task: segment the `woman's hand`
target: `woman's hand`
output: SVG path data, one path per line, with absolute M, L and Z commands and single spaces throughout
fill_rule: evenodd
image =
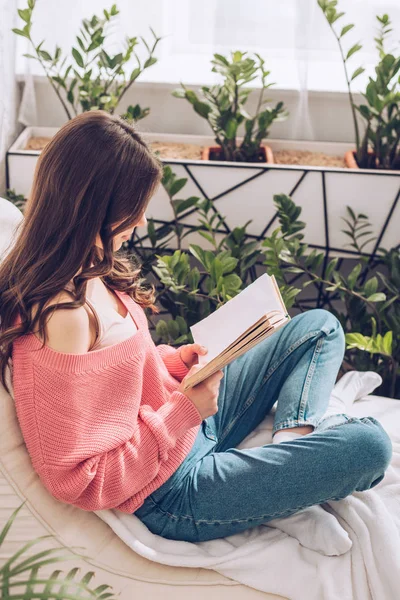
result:
M 208 350 L 206 347 L 200 345 L 200 344 L 195 343 L 193 344 L 188 344 L 181 346 L 179 350 L 180 352 L 180 356 L 182 360 L 188 368 L 191 368 L 193 365 L 198 364 L 198 354 L 207 354 Z

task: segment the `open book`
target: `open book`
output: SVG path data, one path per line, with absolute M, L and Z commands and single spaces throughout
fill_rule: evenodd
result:
M 184 384 L 184 391 L 199 383 L 243 354 L 272 334 L 290 320 L 274 276 L 264 274 L 255 281 L 207 317 L 190 327 L 194 341 L 208 348 L 208 354 L 198 356 L 198 364 L 202 367 L 196 373 L 186 377 Z

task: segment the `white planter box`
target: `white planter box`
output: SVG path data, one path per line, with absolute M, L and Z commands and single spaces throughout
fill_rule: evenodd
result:
M 341 231 L 346 227 L 341 218 L 346 216 L 346 205 L 351 206 L 355 213 L 366 213 L 372 224 L 377 240 L 365 247 L 365 253 L 372 253 L 378 245 L 388 249 L 400 243 L 400 171 L 357 170 L 337 168 L 212 161 L 164 159 L 164 163 L 169 164 L 178 177 L 184 177 L 189 180 L 180 195 L 182 199 L 190 196 L 207 197 L 213 200 L 215 208 L 224 217 L 225 225 L 220 229 L 227 232 L 238 226 L 242 226 L 251 219 L 246 231 L 255 237 L 263 237 L 278 226 L 273 198 L 274 194 L 289 194 L 302 209 L 300 218 L 306 223 L 305 240 L 310 246 L 329 251 L 331 255 L 348 256 L 354 255 L 348 245 L 350 239 Z M 58 128 L 29 127 L 24 130 L 10 149 L 6 157 L 7 186 L 20 194 L 29 195 L 39 151 L 21 150 L 30 136 L 53 136 Z M 343 155 L 345 151 L 352 148 L 351 144 L 291 141 L 270 139 L 266 142 L 275 150 L 292 149 L 323 152 L 334 155 Z M 173 212 L 165 191 L 161 186 L 150 203 L 146 214 L 148 218 L 153 218 L 157 227 L 173 220 Z M 214 137 L 147 133 L 143 131 L 142 136 L 149 142 L 158 141 L 180 142 L 204 145 L 214 145 Z M 194 233 L 183 238 L 183 247 L 187 248 L 192 242 L 206 248 L 212 247 L 200 234 Z M 180 220 L 192 226 L 198 224 L 198 218 L 192 209 Z M 138 228 L 136 233 L 144 237 L 143 242 L 147 247 L 145 229 Z

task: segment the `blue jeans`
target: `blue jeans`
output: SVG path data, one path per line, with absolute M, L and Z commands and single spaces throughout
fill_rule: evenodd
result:
M 228 536 L 280 517 L 285 517 L 309 506 L 343 498 L 354 492 L 371 489 L 383 479 L 392 455 L 391 440 L 379 422 L 372 417 L 356 418 L 343 414 L 324 417 L 344 354 L 344 335 L 339 321 L 326 310 L 314 309 L 296 316 L 282 328 L 225 367 L 219 390 L 217 413 L 203 421 L 193 446 L 175 473 L 149 496 L 134 514 L 154 533 L 168 539 L 196 542 Z M 290 441 L 245 449 L 235 448 L 264 418 L 277 401 L 272 432 L 289 427 L 311 425 L 315 428 L 310 435 Z

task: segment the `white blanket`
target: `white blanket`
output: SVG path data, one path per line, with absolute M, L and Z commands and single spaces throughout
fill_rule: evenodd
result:
M 377 387 L 380 378 L 367 378 L 372 374 L 350 373 L 336 385 L 333 395 L 340 395 L 346 403 L 347 413 L 358 417 L 372 416 L 379 420 L 390 436 L 393 444 L 393 459 L 382 482 L 370 490 L 354 493 L 343 500 L 327 502 L 321 506 L 336 516 L 349 535 L 353 543 L 351 550 L 341 556 L 325 556 L 301 546 L 297 540 L 266 524 L 229 537 L 198 543 L 169 540 L 153 534 L 137 517 L 112 510 L 97 511 L 97 513 L 132 550 L 150 560 L 172 566 L 200 567 L 214 569 L 225 576 L 262 591 L 278 594 L 290 600 L 399 600 L 400 596 L 400 401 L 366 394 Z M 262 422 L 237 448 L 248 448 L 271 443 L 274 409 Z

